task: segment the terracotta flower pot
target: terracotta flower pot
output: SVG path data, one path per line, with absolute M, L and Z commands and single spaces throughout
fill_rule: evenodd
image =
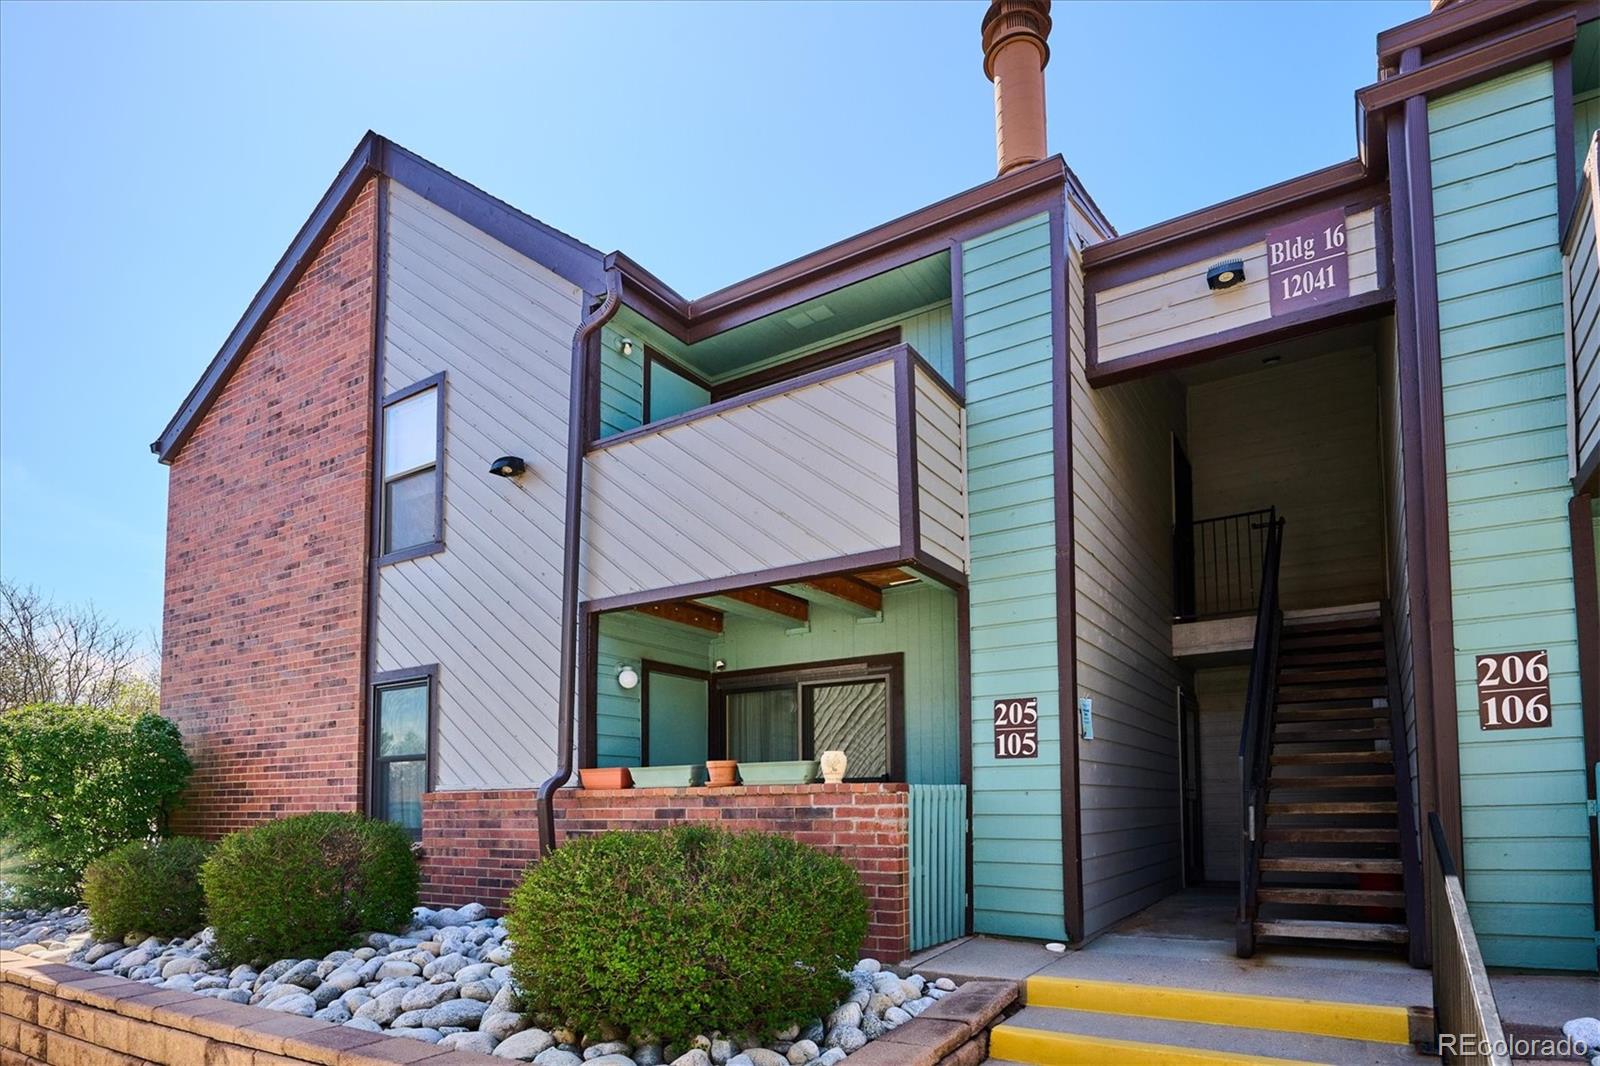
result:
M 712 787 L 731 786 L 737 783 L 737 760 L 708 760 L 706 764 L 708 775 L 708 785 Z
M 609 768 L 581 768 L 580 773 L 582 786 L 586 789 L 626 789 L 632 786 L 631 775 L 626 767 L 611 767 Z

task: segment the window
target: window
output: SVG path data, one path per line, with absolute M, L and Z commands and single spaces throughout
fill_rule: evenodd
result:
M 442 505 L 443 375 L 438 375 L 398 391 L 384 401 L 382 423 L 382 476 L 380 564 L 442 550 Z
M 900 702 L 902 657 L 897 654 L 861 661 L 807 664 L 790 668 L 716 675 L 716 709 L 709 724 L 710 750 L 743 762 L 782 761 L 816 758 L 822 751 L 838 749 L 848 753 L 848 780 L 899 780 L 903 774 L 903 708 Z
M 430 786 L 431 746 L 434 688 L 438 667 L 425 668 L 379 675 L 373 689 L 371 759 L 371 816 L 398 823 L 415 838 L 422 836 L 421 798 Z

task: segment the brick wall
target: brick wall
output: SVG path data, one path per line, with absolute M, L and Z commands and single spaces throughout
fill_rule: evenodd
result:
M 196 769 L 174 828 L 210 837 L 282 814 L 359 807 L 371 406 L 372 340 L 376 207 L 375 185 L 369 180 L 228 381 L 170 467 L 162 679 L 163 712 L 179 724 Z
M 557 797 L 556 822 L 562 838 L 614 829 L 657 829 L 679 822 L 715 822 L 729 829 L 775 831 L 840 855 L 857 868 L 869 898 L 870 922 L 866 953 L 895 962 L 910 954 L 908 787 L 904 784 L 856 783 L 832 786 L 759 786 L 718 789 L 657 788 L 618 790 L 565 789 Z M 484 792 L 436 792 L 423 796 L 424 900 L 437 905 L 480 901 L 492 907 L 502 902 L 528 862 L 538 855 L 535 793 L 530 790 Z

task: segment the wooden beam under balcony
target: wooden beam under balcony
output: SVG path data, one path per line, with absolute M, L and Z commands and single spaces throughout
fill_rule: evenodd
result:
M 760 587 L 733 591 L 715 596 L 698 598 L 695 603 L 724 613 L 782 625 L 789 629 L 807 624 L 809 619 L 809 604 L 807 600 L 773 588 Z
M 818 577 L 805 582 L 785 586 L 786 590 L 813 603 L 835 608 L 858 617 L 873 617 L 882 612 L 882 592 L 879 588 L 851 576 Z
M 724 616 L 720 611 L 688 601 L 675 601 L 634 607 L 637 612 L 668 621 L 719 634 L 723 632 Z

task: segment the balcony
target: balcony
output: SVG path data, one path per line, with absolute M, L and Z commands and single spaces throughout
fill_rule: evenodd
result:
M 586 456 L 582 587 L 592 609 L 607 609 L 759 585 L 772 585 L 824 573 L 908 564 L 946 581 L 959 582 L 966 570 L 967 542 L 963 406 L 959 395 L 908 345 L 898 345 L 603 439 Z

